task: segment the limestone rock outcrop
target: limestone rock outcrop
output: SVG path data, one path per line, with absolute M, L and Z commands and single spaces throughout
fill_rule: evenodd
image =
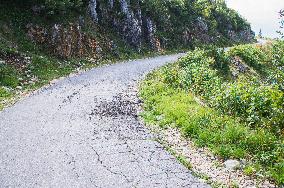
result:
M 156 35 L 156 28 L 155 30 L 156 25 L 152 19 L 143 14 L 140 4 L 140 0 L 136 1 L 134 6 L 130 6 L 130 1 L 124 0 L 118 0 L 116 1 L 112 0 L 108 0 L 107 5 L 104 0 L 91 0 L 89 4 L 89 9 L 92 19 L 95 24 L 106 25 L 114 29 L 125 41 L 139 50 L 140 50 L 142 43 L 145 42 L 149 44 L 152 48 L 156 50 L 160 50 L 160 43 L 158 38 Z
M 161 51 L 165 49 L 180 47 L 187 48 L 202 44 L 211 44 L 225 41 L 224 43 L 234 42 L 238 43 L 247 42 L 252 42 L 254 39 L 254 35 L 249 25 L 241 27 L 234 26 L 234 22 L 221 15 L 209 18 L 197 12 L 191 11 L 183 12 L 173 7 L 175 5 L 168 2 L 151 5 L 151 1 L 139 0 L 87 0 L 85 7 L 89 14 L 80 13 L 79 19 L 76 23 L 64 24 L 60 23 L 54 24 L 52 28 L 45 28 L 32 24 L 27 26 L 28 30 L 28 35 L 34 42 L 49 46 L 54 54 L 64 58 L 72 57 L 76 56 L 80 57 L 85 56 L 97 57 L 102 51 L 106 52 L 99 42 L 105 43 L 109 51 L 116 55 L 116 46 L 115 42 L 122 42 L 111 37 L 118 36 L 133 49 L 139 52 L 147 48 L 156 51 Z M 43 11 L 44 7 L 39 5 L 32 8 L 32 10 L 36 15 Z M 97 35 L 111 36 L 107 42 L 105 39 L 96 40 Z M 157 8 L 165 5 L 162 11 L 153 12 Z M 90 32 L 86 33 L 82 32 L 83 28 L 87 28 Z
M 90 57 L 98 57 L 100 54 L 100 48 L 101 48 L 98 44 L 96 39 L 85 34 L 82 30 L 80 25 L 71 23 L 66 27 L 62 26 L 64 25 L 58 24 L 54 24 L 52 28 L 47 28 L 41 27 L 37 25 L 27 24 L 28 36 L 33 42 L 41 44 L 47 47 L 50 52 L 62 58 L 77 57 L 87 56 Z
M 232 30 L 229 30 L 228 32 L 228 36 L 232 41 L 236 42 L 240 42 L 253 41 L 255 36 L 255 33 L 249 28 L 247 28 L 241 31 L 237 32 L 236 32 Z
M 154 50 L 158 51 L 162 50 L 162 47 L 167 48 L 167 41 L 172 39 L 170 38 L 164 37 L 157 34 L 158 32 L 157 25 L 160 22 L 154 19 L 142 6 L 149 2 L 140 0 L 89 0 L 89 9 L 92 20 L 96 24 L 105 26 L 111 28 L 115 31 L 129 44 L 134 47 L 139 51 L 141 48 L 142 44 L 146 44 Z M 185 27 L 183 32 L 174 36 L 176 38 L 185 45 L 192 45 L 195 41 L 199 41 L 202 43 L 213 43 L 219 40 L 220 36 L 224 36 L 233 42 L 251 42 L 254 38 L 254 34 L 249 27 L 236 32 L 230 24 L 227 25 L 227 30 L 215 31 L 215 35 L 212 35 L 212 30 L 206 18 L 199 16 L 187 27 Z M 174 30 L 172 22 L 168 24 L 170 25 L 161 27 L 159 24 L 159 32 L 172 31 Z

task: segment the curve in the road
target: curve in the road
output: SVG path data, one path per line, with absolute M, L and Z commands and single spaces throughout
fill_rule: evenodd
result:
M 67 78 L 58 82 L 52 86 L 41 90 L 0 113 L 0 187 L 101 187 L 105 188 L 112 187 L 174 187 L 209 187 L 202 183 L 195 177 L 160 145 L 137 118 L 137 109 L 139 102 L 136 89 L 137 81 L 150 71 L 167 63 L 177 60 L 180 54 L 126 62 L 94 69 L 76 76 Z

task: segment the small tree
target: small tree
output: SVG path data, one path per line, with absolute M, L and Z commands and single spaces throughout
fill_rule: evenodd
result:
M 280 23 L 279 21 L 280 25 L 280 30 L 276 32 L 280 34 L 281 38 L 284 38 L 284 9 L 283 9 L 279 11 L 280 19 Z
M 263 38 L 262 34 L 262 30 L 260 29 L 258 36 L 261 40 Z

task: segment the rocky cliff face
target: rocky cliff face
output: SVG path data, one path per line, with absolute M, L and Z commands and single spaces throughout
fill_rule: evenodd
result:
M 166 13 L 160 12 L 158 13 L 147 10 L 146 5 L 151 1 L 133 0 L 89 0 L 87 3 L 87 17 L 91 18 L 93 27 L 96 28 L 102 28 L 107 32 L 110 30 L 117 33 L 123 40 L 139 52 L 145 46 L 156 51 L 160 51 L 169 47 L 175 48 L 178 45 L 188 46 L 192 47 L 199 43 L 205 44 L 217 42 L 221 38 L 233 42 L 250 42 L 254 40 L 254 35 L 249 26 L 236 29 L 230 23 L 224 24 L 222 20 L 227 17 L 223 15 L 221 20 L 213 17 L 207 18 L 200 13 L 186 13 L 189 15 L 179 15 L 178 11 L 182 8 L 175 10 L 171 10 L 171 4 L 167 4 Z M 81 16 L 78 20 L 68 24 L 54 23 L 53 27 L 47 28 L 42 27 L 32 24 L 28 25 L 28 36 L 35 42 L 47 45 L 51 48 L 53 53 L 61 57 L 66 58 L 74 56 L 85 56 L 98 57 L 101 51 L 114 51 L 116 46 L 115 42 L 111 39 L 107 39 L 101 45 L 96 38 L 87 34 L 82 31 L 86 17 Z M 222 29 L 212 28 L 212 21 L 216 25 L 222 24 Z M 39 14 L 44 8 L 32 9 L 35 14 Z M 156 8 L 162 4 L 158 4 Z M 173 43 L 174 39 L 177 42 Z M 177 20 L 182 19 L 183 21 Z
M 106 25 L 112 28 L 118 32 L 124 39 L 126 41 L 138 49 L 141 49 L 141 44 L 145 42 L 153 49 L 157 50 L 161 50 L 160 40 L 171 40 L 166 38 L 163 38 L 157 35 L 157 21 L 153 18 L 145 13 L 142 4 L 148 3 L 146 1 L 136 0 L 90 0 L 89 3 L 89 10 L 92 17 L 94 23 L 102 25 Z M 218 38 L 218 35 L 214 36 L 209 31 L 210 29 L 205 19 L 201 17 L 197 17 L 192 23 L 191 27 L 185 27 L 183 33 L 180 34 L 180 36 L 173 36 L 176 38 L 180 38 L 183 43 L 187 44 L 192 43 L 192 41 L 196 39 L 202 42 L 207 43 L 215 42 Z M 236 31 L 230 28 L 232 27 L 228 23 L 227 28 L 228 31 L 226 37 L 233 42 L 251 42 L 254 38 L 254 34 L 249 27 Z M 168 28 L 159 28 L 160 30 L 169 31 L 174 29 Z M 217 35 L 219 33 L 216 31 Z
M 228 36 L 232 41 L 237 42 L 242 42 L 253 41 L 255 36 L 255 33 L 249 28 L 245 28 L 247 29 L 242 30 L 238 32 L 237 32 L 233 30 L 229 30 L 228 32 Z
M 111 53 L 118 56 L 117 46 L 114 41 L 109 38 L 104 38 L 103 42 L 101 42 L 95 37 L 91 36 L 83 31 L 79 21 L 76 23 L 70 23 L 66 26 L 59 24 L 54 24 L 51 28 L 47 28 L 34 24 L 29 24 L 26 26 L 27 30 L 27 34 L 30 39 L 35 43 L 39 44 L 44 47 L 46 51 L 51 53 L 59 57 L 64 59 L 72 57 L 87 57 L 96 60 L 101 58 L 106 53 Z
M 149 44 L 152 48 L 156 50 L 160 50 L 159 41 L 158 37 L 156 35 L 155 23 L 152 19 L 144 14 L 141 9 L 140 0 L 135 1 L 131 7 L 130 1 L 124 0 L 116 0 L 118 1 L 110 0 L 107 1 L 103 0 L 91 0 L 89 3 L 89 10 L 93 20 L 95 24 L 107 25 L 107 26 L 112 28 L 122 36 L 124 40 L 139 50 L 140 50 L 142 43 L 145 42 Z

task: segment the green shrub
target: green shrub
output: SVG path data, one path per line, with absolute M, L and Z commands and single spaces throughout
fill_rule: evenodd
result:
M 253 161 L 256 165 L 260 165 L 266 171 L 277 181 L 281 183 L 282 170 L 281 161 L 283 161 L 283 137 L 275 135 L 267 129 L 261 128 L 251 128 L 233 117 L 220 114 L 218 111 L 208 107 L 200 105 L 192 94 L 180 89 L 176 89 L 167 85 L 164 81 L 163 71 L 159 71 L 147 77 L 149 78 L 142 85 L 140 94 L 144 101 L 145 108 L 144 116 L 147 122 L 156 123 L 163 127 L 175 125 L 180 128 L 184 136 L 192 138 L 195 143 L 201 147 L 208 147 L 217 155 L 225 159 L 233 158 L 242 159 L 244 158 Z M 251 170 L 247 169 L 247 173 L 252 173 Z
M 223 84 L 223 89 L 216 93 L 214 99 L 214 107 L 215 107 L 225 113 L 243 118 L 243 120 L 251 125 L 266 126 L 272 129 L 278 130 L 278 131 L 284 128 L 284 94 L 276 88 L 272 86 L 265 86 L 257 84 L 245 82 L 237 82 L 233 83 Z
M 9 89 L 5 87 L 1 87 L 0 85 L 0 109 L 1 111 L 4 107 L 3 103 L 1 102 L 4 101 L 4 100 L 9 98 L 13 95 L 12 94 L 9 90 Z
M 15 3 L 20 5 L 18 6 L 27 6 L 38 5 L 42 5 L 46 6 L 47 9 L 51 11 L 61 11 L 65 10 L 65 11 L 72 8 L 78 8 L 82 6 L 83 5 L 83 1 L 81 0 L 27 0 L 23 2 L 24 1 L 19 0 L 15 0 L 11 3 Z
M 281 185 L 282 184 L 283 186 L 284 182 L 284 161 L 282 157 L 282 161 L 278 163 L 277 163 L 270 168 L 271 175 L 275 180 L 277 183 Z
M 246 166 L 244 169 L 244 174 L 248 176 L 251 176 L 256 173 L 256 169 L 252 166 Z
M 284 41 L 275 41 L 271 46 L 266 52 L 269 54 L 270 54 L 270 59 L 269 63 L 271 63 L 268 78 L 268 82 L 273 85 L 278 86 L 280 90 L 284 91 Z
M 181 69 L 181 84 L 183 88 L 190 90 L 194 93 L 203 97 L 208 100 L 209 100 L 215 90 L 218 90 L 221 84 L 221 80 L 217 75 L 217 71 L 212 69 L 211 67 L 215 62 L 213 58 L 208 57 L 207 53 L 203 50 L 198 49 L 188 53 L 187 56 L 182 58 L 178 63 Z
M 11 96 L 11 93 L 4 87 L 0 87 L 0 99 L 3 98 Z
M 228 57 L 224 52 L 216 50 L 208 50 L 208 51 L 197 49 L 189 53 L 178 62 L 179 69 L 175 66 L 173 74 L 169 69 L 167 69 L 166 78 L 166 83 L 178 85 L 187 90 L 189 90 L 195 94 L 201 96 L 209 105 L 218 109 L 223 113 L 239 117 L 250 125 L 264 127 L 268 127 L 272 130 L 278 132 L 283 129 L 284 121 L 284 94 L 275 86 L 262 85 L 256 78 L 252 77 L 245 80 L 241 80 L 230 82 L 225 80 L 220 77 L 220 73 L 227 69 L 228 61 Z M 256 64 L 261 55 L 256 57 L 256 59 L 247 54 L 246 61 L 250 58 L 250 63 Z M 248 45 L 244 47 L 248 50 Z M 172 79 L 170 75 L 174 75 Z M 236 47 L 233 49 L 240 49 Z M 218 74 L 218 69 L 220 70 Z
M 284 41 L 277 41 L 273 43 L 272 46 L 271 52 L 272 56 L 272 64 L 281 70 L 284 71 Z
M 248 174 L 256 173 L 254 171 L 261 171 L 273 178 L 279 184 L 283 184 L 284 144 L 283 132 L 284 128 L 284 93 L 281 89 L 281 84 L 283 84 L 283 77 L 278 77 L 278 81 L 273 83 L 265 76 L 272 75 L 277 71 L 283 73 L 282 65 L 283 57 L 282 44 L 274 43 L 270 46 L 261 48 L 248 45 L 233 48 L 227 52 L 218 49 L 212 48 L 205 50 L 197 49 L 189 53 L 174 64 L 166 67 L 150 75 L 143 85 L 141 95 L 145 100 L 145 117 L 148 121 L 156 123 L 162 126 L 175 125 L 180 128 L 184 136 L 192 138 L 197 145 L 201 147 L 208 147 L 217 155 L 225 159 L 232 158 L 245 158 L 250 160 L 255 167 L 254 169 L 248 168 L 244 170 Z M 230 69 L 236 65 L 231 65 L 230 59 L 238 55 L 250 69 L 257 70 L 257 76 L 249 72 L 236 79 L 225 79 L 231 74 Z M 192 94 L 199 98 L 198 100 Z
M 260 47 L 257 47 L 253 45 L 239 45 L 229 49 L 228 53 L 231 57 L 238 56 L 250 66 L 258 70 L 261 68 L 261 63 L 267 59 L 265 59 L 265 55 L 263 52 Z

